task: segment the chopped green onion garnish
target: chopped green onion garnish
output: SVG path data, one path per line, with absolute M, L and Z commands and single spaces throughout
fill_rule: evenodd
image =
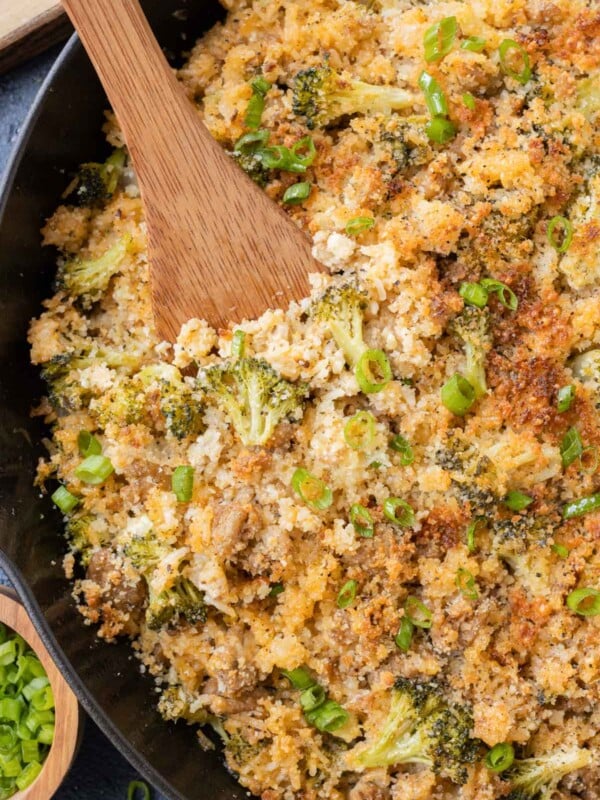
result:
M 309 196 L 311 191 L 311 184 L 308 182 L 300 182 L 288 187 L 283 196 L 283 202 L 289 204 L 299 204 L 306 200 Z
M 488 290 L 479 283 L 467 282 L 463 282 L 459 289 L 459 295 L 462 297 L 466 304 L 480 308 L 484 308 L 487 304 L 489 297 Z
M 525 509 L 533 502 L 533 498 L 521 492 L 514 490 L 508 492 L 504 500 L 504 505 L 511 510 L 516 511 L 520 511 Z
M 141 781 L 131 781 L 128 786 L 127 796 L 127 800 L 135 800 L 136 792 L 141 792 L 142 796 L 141 800 L 150 800 L 150 790 L 148 786 L 145 782 Z
M 377 393 L 383 390 L 392 379 L 392 372 L 387 355 L 381 350 L 375 349 L 367 349 L 360 357 L 355 368 L 355 376 L 360 389 L 365 393 Z
M 487 768 L 497 773 L 505 772 L 513 763 L 515 756 L 514 747 L 509 743 L 503 742 L 495 745 L 487 754 L 485 760 L 485 764 Z
M 412 527 L 415 522 L 415 514 L 413 509 L 410 504 L 400 498 L 394 497 L 390 497 L 385 500 L 383 506 L 383 511 L 385 516 L 389 521 L 402 527 Z
M 501 42 L 499 49 L 500 63 L 503 70 L 508 76 L 513 78 L 523 85 L 529 81 L 532 75 L 529 56 L 526 50 L 517 41 L 510 39 L 506 39 Z M 518 59 L 520 69 L 513 68 L 509 62 L 513 62 Z
M 559 543 L 554 543 L 551 548 L 553 552 L 561 558 L 564 559 L 568 558 L 570 552 L 568 548 L 564 545 Z
M 277 582 L 272 585 L 269 592 L 269 597 L 276 597 L 284 591 L 284 587 L 283 583 Z
M 236 143 L 234 147 L 234 153 L 250 153 L 256 150 L 260 146 L 264 145 L 268 142 L 270 134 L 269 130 L 261 129 L 243 135 Z
M 340 609 L 344 609 L 350 606 L 355 601 L 358 584 L 356 580 L 348 580 L 342 587 L 337 596 L 337 605 Z
M 516 311 L 518 307 L 518 299 L 512 290 L 505 284 L 495 279 L 489 278 L 485 278 L 480 281 L 481 286 L 487 290 L 489 294 L 495 293 L 502 305 L 512 311 Z
M 464 416 L 471 407 L 475 401 L 475 392 L 472 386 L 464 377 L 456 372 L 443 386 L 441 390 L 441 399 L 444 406 L 452 413 L 458 416 Z
M 263 95 L 264 96 L 270 89 L 272 85 L 269 81 L 262 76 L 258 76 L 251 81 L 251 86 L 254 91 Z
M 474 36 L 470 36 L 463 41 L 461 45 L 461 49 L 473 52 L 481 52 L 485 48 L 486 44 L 486 40 L 480 37 Z
M 313 475 L 304 468 L 297 468 L 293 474 L 291 484 L 293 489 L 306 504 L 310 507 L 317 510 L 323 510 L 331 506 L 333 499 L 333 495 L 331 489 L 320 479 Z
M 580 434 L 575 427 L 571 427 L 564 436 L 560 445 L 560 451 L 562 464 L 565 469 L 583 454 L 584 449 Z
M 456 577 L 455 582 L 457 587 L 463 596 L 469 599 L 477 599 L 479 595 L 476 582 L 474 577 L 470 571 L 464 568 L 459 568 Z
M 475 536 L 477 531 L 487 526 L 488 522 L 487 518 L 483 516 L 477 516 L 468 524 L 466 535 L 466 542 L 469 553 L 474 553 L 476 550 L 476 545 Z
M 242 330 L 237 329 L 232 336 L 231 351 L 231 357 L 237 360 L 244 357 L 245 353 L 245 345 L 246 333 Z
M 364 538 L 372 538 L 374 534 L 374 521 L 372 516 L 368 509 L 359 504 L 353 504 L 350 509 L 350 521 L 358 535 Z
M 425 61 L 430 62 L 439 61 L 450 52 L 455 41 L 458 29 L 458 24 L 455 16 L 451 16 L 445 18 L 431 26 L 425 31 L 424 39 Z
M 252 92 L 253 92 L 247 107 L 245 118 L 245 126 L 251 129 L 258 129 L 260 125 L 265 103 L 265 97 L 271 86 L 269 82 L 261 76 L 259 76 L 251 82 Z
M 411 622 L 413 626 L 424 629 L 431 629 L 433 616 L 431 611 L 415 596 L 408 596 L 405 602 L 404 611 L 405 609 L 405 617 Z
M 562 216 L 555 216 L 549 221 L 547 232 L 547 237 L 550 244 L 555 248 L 558 253 L 563 254 L 569 249 L 573 238 L 573 225 L 568 219 Z
M 559 413 L 563 413 L 569 410 L 575 398 L 575 386 L 572 384 L 568 384 L 560 388 L 557 395 L 557 409 Z
M 568 596 L 566 602 L 569 609 L 581 616 L 595 616 L 600 615 L 600 590 L 589 587 L 582 587 L 571 592 Z
M 305 712 L 306 719 L 311 724 L 315 726 L 318 730 L 331 733 L 337 730 L 347 723 L 350 717 L 347 711 L 341 707 L 338 703 L 332 700 L 326 700 L 323 704 L 319 706 L 311 712 Z
M 599 460 L 598 448 L 595 446 L 588 446 L 584 448 L 580 457 L 580 461 L 582 469 L 586 474 L 593 474 L 598 470 Z
M 58 508 L 65 514 L 66 514 L 73 510 L 79 503 L 79 499 L 69 492 L 65 486 L 60 485 L 51 496 L 51 499 Z
M 569 519 L 581 516 L 595 511 L 600 509 L 600 492 L 592 495 L 577 499 L 568 503 L 563 508 L 562 513 L 563 519 Z
M 290 671 L 282 670 L 282 674 L 287 678 L 295 689 L 303 690 L 315 685 L 315 681 L 303 667 L 299 667 Z
M 449 120 L 442 116 L 436 116 L 425 126 L 425 132 L 430 140 L 438 144 L 444 144 L 454 138 L 456 134 L 456 126 Z
M 102 446 L 98 439 L 86 430 L 81 430 L 78 435 L 78 448 L 81 455 L 85 458 L 91 455 L 99 455 L 102 451 Z
M 357 235 L 362 232 L 371 229 L 375 223 L 374 217 L 360 216 L 351 219 L 346 223 L 345 228 L 346 234 L 353 236 Z
M 414 451 L 409 441 L 401 435 L 398 434 L 394 436 L 390 442 L 390 448 L 400 454 L 400 464 L 403 466 L 411 465 L 414 461 Z
M 321 686 L 316 683 L 303 690 L 300 696 L 300 704 L 304 712 L 308 712 L 313 710 L 322 704 L 326 698 L 326 692 Z
M 350 418 L 344 428 L 344 438 L 347 444 L 352 448 L 358 450 L 367 450 L 373 443 L 375 435 L 375 417 L 368 411 L 359 411 Z
M 114 468 L 109 458 L 102 455 L 91 455 L 84 459 L 81 463 L 75 470 L 75 476 L 83 482 L 92 485 L 100 485 L 114 472 Z
M 400 626 L 397 634 L 394 640 L 396 645 L 402 651 L 407 653 L 410 648 L 414 632 L 414 624 L 405 615 L 401 620 Z
M 462 95 L 463 105 L 469 110 L 473 111 L 476 107 L 476 103 L 475 98 L 471 93 L 467 92 Z
M 21 791 L 31 785 L 36 779 L 42 770 L 42 764 L 38 762 L 34 761 L 25 766 L 21 773 L 15 778 L 15 786 Z
M 192 499 L 194 480 L 194 467 L 187 465 L 176 467 L 172 475 L 172 490 L 179 502 L 188 502 Z
M 420 76 L 418 82 L 421 89 L 424 95 L 426 104 L 430 114 L 434 118 L 439 116 L 444 117 L 448 115 L 449 111 L 448 104 L 444 93 L 440 85 L 432 75 L 425 71 L 423 71 Z

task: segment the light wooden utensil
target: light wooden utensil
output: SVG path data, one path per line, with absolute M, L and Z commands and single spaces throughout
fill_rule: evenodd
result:
M 71 29 L 69 22 L 61 7 L 60 0 L 0 0 L 0 73 L 37 54 L 66 37 Z
M 260 314 L 270 307 L 285 307 L 290 300 L 307 296 L 309 273 L 323 268 L 312 258 L 309 240 L 257 186 L 238 168 L 210 136 L 167 63 L 136 0 L 62 0 L 65 7 L 95 67 L 122 128 L 139 182 L 146 214 L 154 315 L 159 336 L 173 341 L 182 323 L 194 316 L 204 318 L 217 328 Z
M 77 699 L 40 639 L 30 618 L 14 592 L 6 587 L 0 587 L 0 621 L 24 638 L 39 658 L 49 678 L 55 702 L 55 728 L 54 739 L 40 774 L 29 787 L 12 795 L 11 800 L 49 800 L 59 787 L 71 765 L 78 742 L 79 718 L 79 708 Z

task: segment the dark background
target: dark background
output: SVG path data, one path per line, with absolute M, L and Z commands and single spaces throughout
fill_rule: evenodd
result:
M 56 800 L 126 800 L 129 781 L 142 779 L 100 731 L 92 721 L 86 719 L 81 747 L 69 775 L 55 796 Z M 17 139 L 20 128 L 39 88 L 59 50 L 55 49 L 0 77 L 0 174 L 4 171 L 12 149 Z M 153 791 L 154 800 L 163 800 L 161 794 Z M 0 582 L 9 582 L 0 570 Z

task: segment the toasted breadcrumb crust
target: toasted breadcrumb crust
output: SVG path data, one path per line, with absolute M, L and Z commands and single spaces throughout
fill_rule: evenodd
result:
M 111 199 L 95 209 L 62 204 L 43 229 L 45 243 L 59 248 L 61 259 L 97 258 L 126 236 L 126 253 L 108 284 L 88 308 L 60 287 L 30 328 L 31 358 L 36 365 L 84 351 L 90 360 L 71 369 L 78 399 L 38 408 L 54 428 L 49 456 L 39 468 L 39 482 L 57 476 L 81 501 L 73 516 L 83 533 L 65 563 L 83 614 L 106 640 L 125 634 L 165 695 L 163 714 L 192 721 L 218 720 L 228 742 L 227 762 L 244 786 L 266 800 L 492 800 L 507 795 L 509 786 L 480 762 L 469 766 L 468 782 L 459 787 L 419 766 L 348 772 L 344 762 L 345 742 L 310 725 L 282 671 L 304 666 L 368 735 L 382 726 L 396 677 L 438 677 L 452 701 L 472 709 L 474 734 L 488 746 L 509 741 L 527 755 L 578 744 L 593 752 L 592 765 L 563 779 L 557 798 L 597 800 L 600 790 L 600 616 L 580 617 L 566 606 L 566 596 L 577 587 L 600 587 L 600 513 L 563 521 L 564 503 L 600 490 L 600 475 L 576 462 L 563 469 L 559 445 L 569 428 L 576 427 L 586 447 L 600 447 L 600 372 L 572 370 L 572 358 L 600 346 L 600 8 L 594 0 L 483 0 L 468 2 L 316 0 L 227 0 L 228 16 L 196 44 L 179 76 L 213 136 L 230 152 L 244 132 L 251 80 L 260 74 L 271 83 L 261 121 L 273 143 L 289 146 L 311 134 L 318 154 L 303 178 L 313 184 L 309 200 L 285 209 L 313 238 L 315 254 L 331 272 L 312 276 L 313 298 L 242 324 L 247 354 L 267 360 L 287 381 L 307 381 L 312 394 L 301 422 L 283 422 L 264 447 L 244 447 L 223 412 L 207 405 L 196 433 L 178 439 L 167 428 L 156 390 L 128 417 L 110 415 L 114 404 L 147 365 L 174 365 L 193 392 L 197 372 L 231 356 L 232 331 L 214 331 L 201 319 L 186 322 L 174 346 L 159 342 L 153 329 L 142 206 L 130 168 Z M 296 72 L 326 62 L 335 70 L 370 83 L 400 86 L 416 93 L 415 107 L 407 113 L 357 114 L 310 132 L 292 109 L 291 87 Z M 487 391 L 464 418 L 452 415 L 440 401 L 440 387 L 464 365 L 464 352 L 451 327 L 464 305 L 457 288 L 486 276 L 507 283 L 519 300 L 515 312 L 490 299 L 491 346 L 486 357 Z M 365 342 L 388 355 L 394 378 L 381 393 L 363 395 L 325 326 L 309 314 L 312 301 L 341 276 L 357 280 L 367 296 Z M 155 587 L 166 588 L 183 563 L 186 576 L 205 594 L 207 621 L 151 630 L 146 621 L 147 585 L 126 550 L 128 541 L 151 534 L 177 554 L 151 577 Z M 417 79 L 425 68 L 442 84 L 458 134 L 443 147 L 428 141 Z M 99 487 L 77 480 L 79 431 L 93 431 L 115 470 Z M 454 14 L 461 36 L 443 61 L 425 64 L 422 35 L 430 25 Z M 300 465 L 326 482 L 334 497 L 329 509 L 313 510 L 291 489 L 292 474 Z M 433 615 L 430 630 L 417 630 L 406 654 L 394 642 L 408 595 L 417 596 Z M 524 85 L 504 73 L 497 49 L 505 38 L 517 40 L 530 56 L 533 77 Z M 361 408 L 375 416 L 374 447 L 363 452 L 347 446 L 343 426 Z M 416 510 L 414 528 L 395 527 L 381 511 L 389 496 L 405 499 Z M 557 214 L 573 221 L 573 242 L 565 254 L 547 241 L 548 222 Z M 194 467 L 194 495 L 189 503 L 176 502 L 170 476 L 178 464 Z M 349 509 L 356 502 L 371 510 L 375 536 L 361 539 L 350 522 Z M 274 170 L 264 189 L 278 202 L 297 176 Z M 399 433 L 413 445 L 414 462 L 405 467 L 387 443 Z M 477 585 L 477 599 L 463 596 L 455 584 L 459 570 L 469 570 Z M 523 512 L 508 511 L 501 500 L 512 490 L 534 498 Z M 358 586 L 355 603 L 341 610 L 335 598 L 348 579 Z M 375 225 L 355 236 L 345 234 L 345 223 L 359 216 L 374 217 Z M 557 411 L 558 389 L 572 383 L 576 398 L 567 413 Z M 485 516 L 473 551 L 467 548 L 466 529 L 477 515 Z M 105 131 L 113 146 L 124 145 L 117 122 L 110 114 Z M 136 366 L 111 366 L 106 350 L 127 354 Z M 468 35 L 486 39 L 479 54 L 458 46 Z M 474 95 L 474 110 L 462 101 L 466 91 Z

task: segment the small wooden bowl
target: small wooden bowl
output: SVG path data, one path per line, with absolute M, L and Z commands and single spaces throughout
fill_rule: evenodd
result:
M 33 783 L 25 789 L 11 796 L 11 800 L 50 800 L 62 782 L 72 763 L 78 742 L 79 720 L 79 708 L 77 699 L 46 649 L 25 609 L 21 604 L 15 592 L 4 586 L 0 586 L 0 622 L 23 637 L 41 661 L 50 681 L 55 701 L 55 736 L 41 772 Z

